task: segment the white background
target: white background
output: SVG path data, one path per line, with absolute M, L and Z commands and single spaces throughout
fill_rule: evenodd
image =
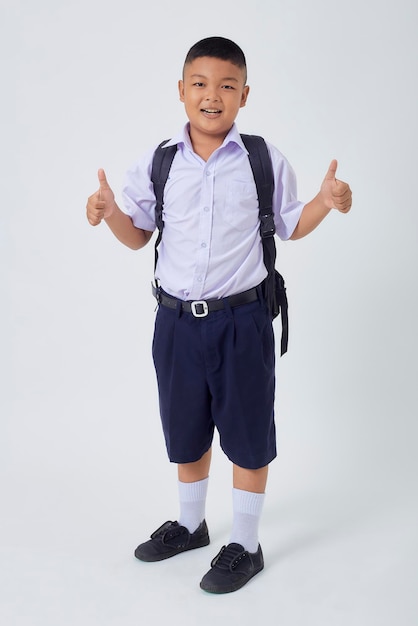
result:
M 1 377 L 0 620 L 8 626 L 174 624 L 253 623 L 272 619 L 283 626 L 415 626 L 418 620 L 417 585 L 417 328 L 417 97 L 417 7 L 413 0 L 395 2 L 320 0 L 248 0 L 199 3 L 190 0 L 142 2 L 0 0 L 1 123 Z M 94 229 L 85 221 L 85 200 L 97 187 L 96 169 L 103 166 L 119 198 L 125 169 L 150 146 L 178 131 L 186 119 L 176 91 L 185 53 L 196 40 L 211 35 L 229 36 L 245 49 L 251 94 L 237 121 L 241 132 L 262 134 L 285 153 L 298 175 L 300 200 L 314 197 L 332 158 L 339 159 L 338 177 L 351 183 L 355 205 L 347 217 L 335 212 L 307 239 L 279 245 L 279 264 L 289 289 L 291 336 L 289 353 L 278 363 L 277 413 L 279 457 L 272 466 L 260 535 L 266 559 L 266 571 L 238 593 L 219 597 L 202 593 L 197 585 L 230 530 L 230 468 L 216 445 L 207 510 L 212 546 L 159 564 L 147 565 L 133 559 L 133 549 L 164 521 L 178 515 L 175 467 L 167 462 L 159 421 L 151 348 L 154 306 L 149 288 L 153 264 L 153 247 L 134 253 L 118 243 L 104 225 Z

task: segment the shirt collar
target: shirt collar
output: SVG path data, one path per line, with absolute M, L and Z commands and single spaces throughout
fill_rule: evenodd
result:
M 224 143 L 223 141 L 222 148 L 230 143 L 234 143 L 239 146 L 242 150 L 244 152 L 248 155 L 248 152 L 243 142 L 240 134 L 238 131 L 236 124 L 234 122 L 234 124 L 225 138 Z
M 168 141 L 163 147 L 169 147 L 169 146 L 182 144 L 188 148 L 193 151 L 189 133 L 189 123 L 187 123 L 180 132 Z M 225 147 L 230 143 L 234 143 L 240 147 L 246 154 L 249 154 L 242 140 L 237 128 L 236 124 L 234 123 L 224 140 L 224 141 L 221 147 Z
M 190 125 L 186 124 L 181 131 L 168 141 L 163 147 L 169 147 L 173 145 L 177 145 L 182 144 L 188 147 L 192 152 L 193 150 L 188 130 L 189 126 Z

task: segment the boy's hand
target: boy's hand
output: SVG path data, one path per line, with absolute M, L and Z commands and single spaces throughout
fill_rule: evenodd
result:
M 86 208 L 87 212 L 87 218 L 90 224 L 94 226 L 99 225 L 102 219 L 110 217 L 113 213 L 116 206 L 114 198 L 114 194 L 107 181 L 105 173 L 103 169 L 98 169 L 99 189 L 92 195 L 88 199 Z
M 334 159 L 331 163 L 321 186 L 320 193 L 325 204 L 328 209 L 334 208 L 343 213 L 346 213 L 350 210 L 352 202 L 352 193 L 348 184 L 335 178 L 338 162 Z

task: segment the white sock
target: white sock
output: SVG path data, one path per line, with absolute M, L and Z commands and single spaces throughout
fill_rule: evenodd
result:
M 179 524 L 186 527 L 190 533 L 194 532 L 205 518 L 205 508 L 208 483 L 209 479 L 207 478 L 200 481 L 188 483 L 178 481 L 180 511 Z
M 253 553 L 257 551 L 259 543 L 258 536 L 258 530 L 259 522 L 265 497 L 265 494 L 254 493 L 233 488 L 233 525 L 230 538 L 230 543 L 237 543 L 243 546 L 248 552 Z

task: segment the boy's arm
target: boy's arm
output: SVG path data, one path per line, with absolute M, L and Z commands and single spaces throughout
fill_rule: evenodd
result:
M 346 213 L 350 210 L 352 202 L 352 193 L 348 184 L 335 178 L 337 166 L 337 161 L 333 160 L 325 177 L 318 194 L 308 203 L 304 207 L 298 223 L 290 239 L 293 240 L 299 239 L 307 235 L 315 229 L 334 207 L 342 213 Z
M 117 238 L 125 245 L 134 250 L 139 249 L 146 245 L 152 236 L 152 232 L 137 228 L 133 224 L 131 218 L 120 210 L 114 199 L 114 194 L 107 181 L 104 170 L 100 169 L 98 172 L 99 184 L 99 190 L 89 197 L 86 208 L 87 210 L 87 219 L 91 225 L 96 226 L 104 219 L 107 224 Z

